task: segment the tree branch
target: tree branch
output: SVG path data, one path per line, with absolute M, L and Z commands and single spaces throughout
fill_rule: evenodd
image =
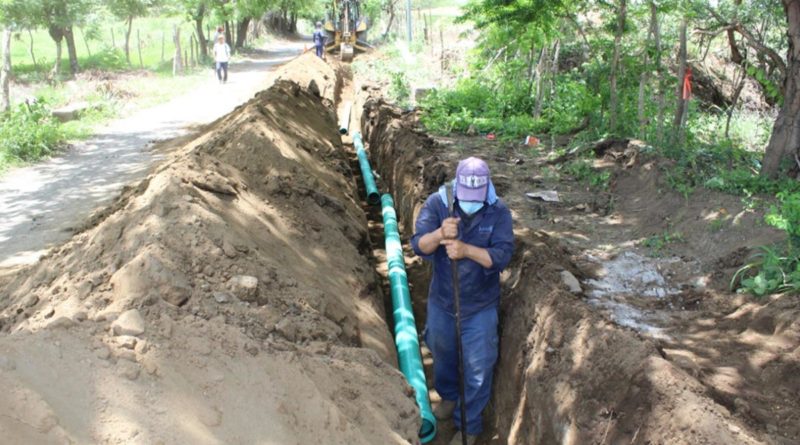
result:
M 787 67 L 781 56 L 774 50 L 766 46 L 756 38 L 739 22 L 729 23 L 715 11 L 710 7 L 706 7 L 710 14 L 720 23 L 721 27 L 714 32 L 718 33 L 728 30 L 733 30 L 740 34 L 744 38 L 748 45 L 757 51 L 768 56 L 779 70 L 782 77 L 786 74 Z M 700 33 L 709 33 L 709 30 L 695 30 Z

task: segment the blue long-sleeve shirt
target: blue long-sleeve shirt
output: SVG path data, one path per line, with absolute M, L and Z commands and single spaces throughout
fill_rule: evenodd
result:
M 487 249 L 492 261 L 492 266 L 487 269 L 471 259 L 463 259 L 458 261 L 459 286 L 462 316 L 467 317 L 499 302 L 500 289 L 499 280 L 500 273 L 510 262 L 514 246 L 512 218 L 509 210 L 501 200 L 494 198 L 491 204 L 487 204 L 471 218 L 465 217 L 456 203 L 455 208 L 456 216 L 460 217 L 458 239 L 468 244 Z M 410 240 L 414 252 L 425 260 L 433 262 L 433 277 L 430 285 L 428 298 L 430 302 L 453 314 L 452 266 L 444 246 L 440 246 L 430 255 L 424 254 L 419 247 L 419 238 L 438 229 L 448 214 L 445 192 L 441 189 L 427 199 L 416 220 L 415 233 Z

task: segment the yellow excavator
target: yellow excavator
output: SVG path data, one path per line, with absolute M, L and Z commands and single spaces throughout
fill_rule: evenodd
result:
M 323 27 L 327 36 L 326 53 L 332 53 L 339 52 L 341 60 L 349 62 L 353 59 L 355 51 L 365 52 L 371 47 L 366 41 L 368 26 L 366 17 L 362 16 L 359 0 L 332 0 L 326 15 L 326 19 Z

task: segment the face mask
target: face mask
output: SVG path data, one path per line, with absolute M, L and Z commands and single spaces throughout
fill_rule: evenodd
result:
M 459 201 L 459 206 L 463 212 L 470 216 L 479 211 L 484 205 L 484 201 Z

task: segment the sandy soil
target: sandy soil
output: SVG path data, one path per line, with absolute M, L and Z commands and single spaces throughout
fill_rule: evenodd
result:
M 76 143 L 64 154 L 33 166 L 16 169 L 0 178 L 0 268 L 34 263 L 47 249 L 68 239 L 91 212 L 104 206 L 119 193 L 123 186 L 143 178 L 150 173 L 155 163 L 163 159 L 159 152 L 151 150 L 151 143 L 185 134 L 194 127 L 208 123 L 228 113 L 251 97 L 256 92 L 268 87 L 273 79 L 268 73 L 281 64 L 290 60 L 302 51 L 304 42 L 282 42 L 278 45 L 255 53 L 232 66 L 228 84 L 221 85 L 211 77 L 194 92 L 150 109 L 139 111 L 128 117 L 111 122 L 90 139 Z
M 195 139 L 175 149 L 174 155 L 138 185 L 128 188 L 118 200 L 91 221 L 91 226 L 0 287 L 0 434 L 7 443 L 243 444 L 262 443 L 398 444 L 415 443 L 419 419 L 412 392 L 396 367 L 395 349 L 385 321 L 377 275 L 370 264 L 365 215 L 360 207 L 347 156 L 338 138 L 334 104 L 342 76 L 309 54 L 279 70 L 275 85 L 211 125 Z

